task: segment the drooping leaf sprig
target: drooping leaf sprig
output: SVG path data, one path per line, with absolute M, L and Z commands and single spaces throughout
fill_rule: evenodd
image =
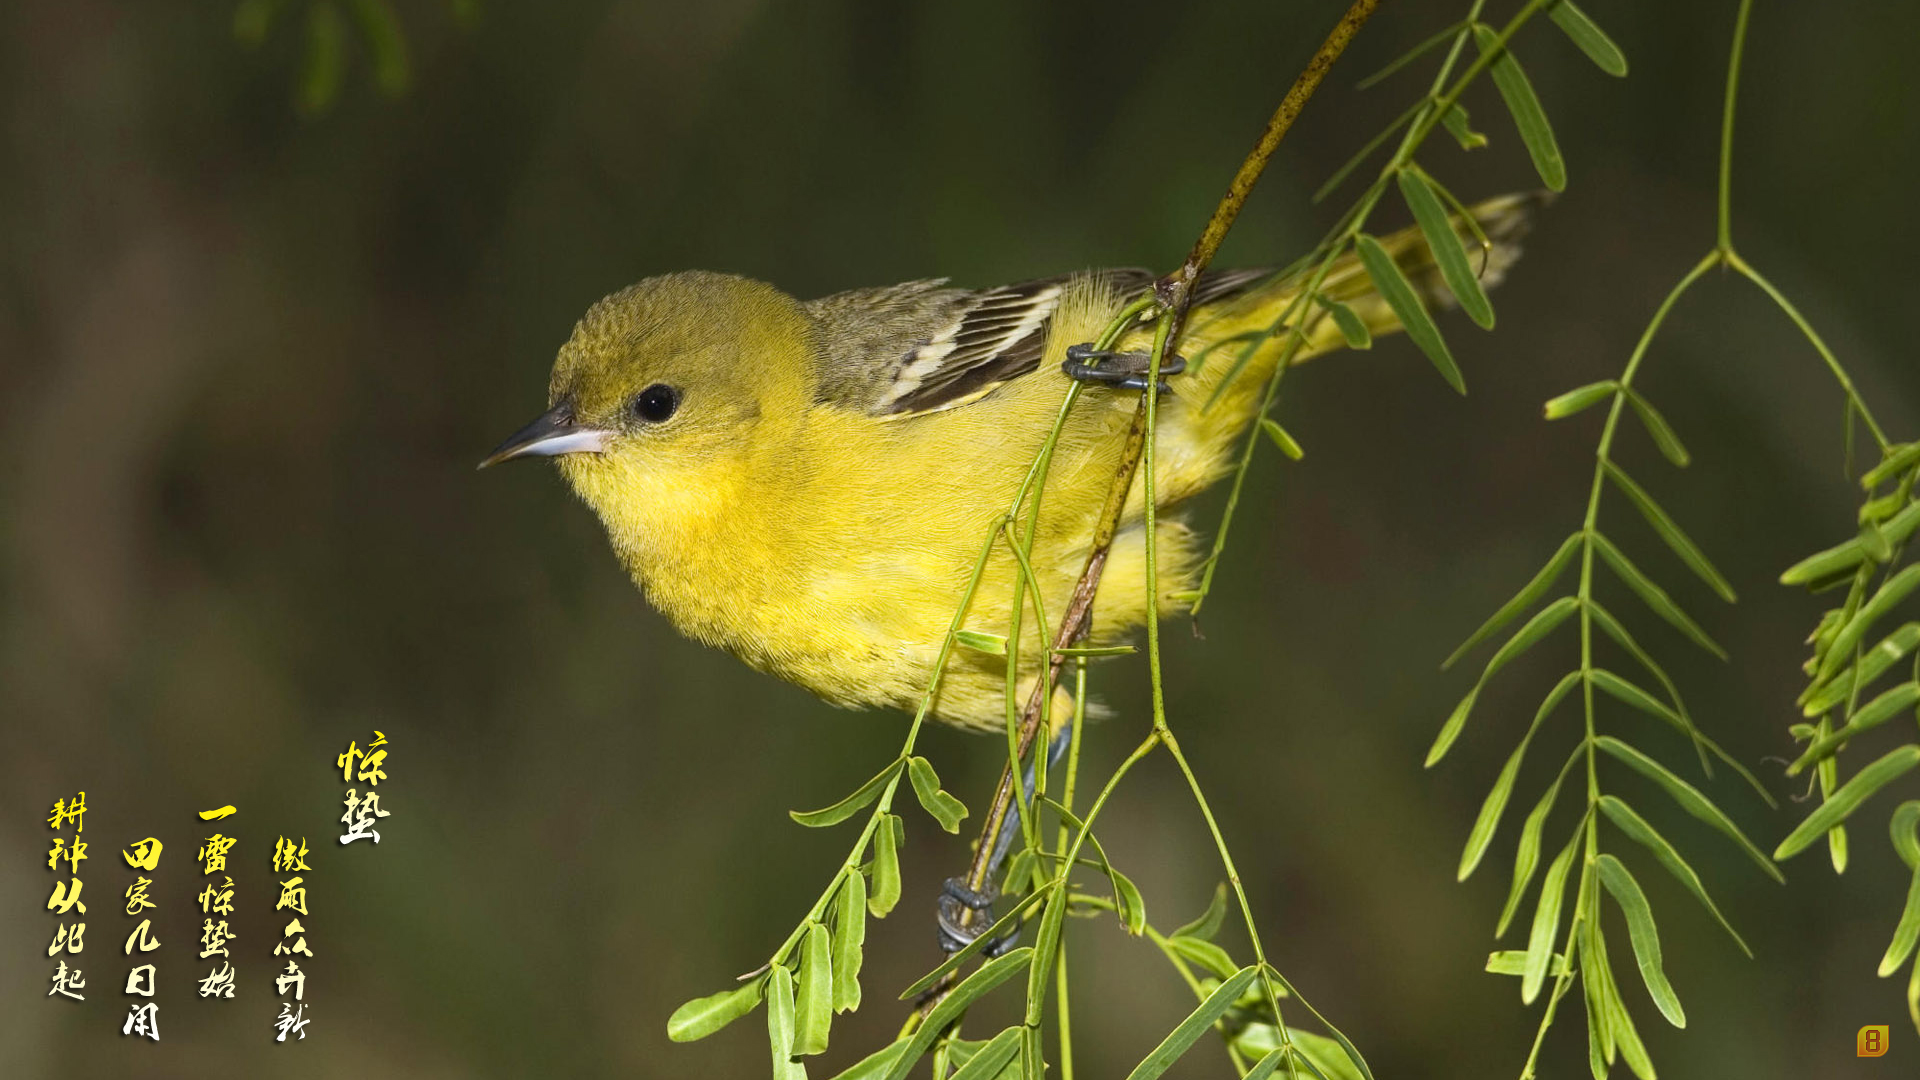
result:
M 1920 524 L 1920 502 L 1914 501 L 1914 485 L 1920 482 L 1920 442 L 1889 443 L 1861 404 L 1860 413 L 1877 442 L 1881 460 L 1859 478 L 1864 499 L 1858 513 L 1856 535 L 1795 564 L 1781 575 L 1781 583 L 1818 592 L 1845 587 L 1843 602 L 1824 612 L 1809 639 L 1814 651 L 1802 668 L 1810 681 L 1796 700 L 1806 720 L 1792 725 L 1789 733 L 1806 747 L 1786 771 L 1793 778 L 1811 771 L 1821 802 L 1776 848 L 1775 859 L 1792 858 L 1825 836 L 1834 871 L 1845 871 L 1849 851 L 1844 823 L 1865 801 L 1920 767 L 1920 741 L 1908 741 L 1888 751 L 1841 784 L 1838 755 L 1871 731 L 1903 718 L 1920 716 L 1920 621 L 1900 621 L 1920 583 L 1920 563 L 1905 561 L 1909 545 Z M 1893 847 L 1912 874 L 1904 907 L 1877 972 L 1883 979 L 1910 967 L 1905 1000 L 1916 1031 L 1920 1033 L 1920 960 L 1913 955 L 1920 936 L 1920 799 L 1898 805 L 1890 821 Z M 1851 395 L 1847 402 L 1850 420 L 1857 405 Z
M 1843 820 L 1866 798 L 1920 764 L 1920 744 L 1896 748 L 1840 786 L 1834 755 L 1854 737 L 1920 705 L 1920 673 L 1862 703 L 1862 692 L 1920 646 L 1920 623 L 1906 623 L 1869 648 L 1866 639 L 1920 583 L 1920 567 L 1899 568 L 1900 553 L 1920 522 L 1910 491 L 1920 475 L 1920 444 L 1890 444 L 1835 355 L 1790 301 L 1734 249 L 1731 228 L 1731 162 L 1735 107 L 1751 1 L 1741 0 L 1736 11 L 1721 128 L 1717 237 L 1713 248 L 1677 282 L 1650 320 L 1620 377 L 1574 389 L 1546 403 L 1546 417 L 1555 421 L 1607 404 L 1585 521 L 1525 587 L 1476 631 L 1447 664 L 1546 600 L 1577 556 L 1581 572 L 1575 592 L 1546 603 L 1500 647 L 1442 729 L 1428 757 L 1429 766 L 1446 754 L 1490 676 L 1572 617 L 1579 621 L 1581 665 L 1553 688 L 1493 786 L 1471 831 L 1459 867 L 1463 879 L 1480 862 L 1510 796 L 1527 747 L 1543 721 L 1574 688 L 1583 692 L 1584 734 L 1522 826 L 1511 889 L 1495 935 L 1506 932 L 1540 862 L 1542 830 L 1572 766 L 1585 763 L 1586 809 L 1543 877 L 1526 949 L 1493 953 L 1487 970 L 1520 977 L 1523 1002 L 1533 1003 L 1550 978 L 1552 989 L 1522 1076 L 1531 1077 L 1558 1002 L 1576 976 L 1582 978 L 1588 1023 L 1589 1064 L 1597 1080 L 1621 1057 L 1636 1075 L 1651 1080 L 1654 1070 L 1612 973 L 1601 927 L 1602 896 L 1610 896 L 1626 922 L 1634 958 L 1653 1005 L 1676 1027 L 1686 1018 L 1664 969 L 1652 909 L 1624 862 L 1599 848 L 1602 820 L 1641 846 L 1734 933 L 1683 856 L 1638 813 L 1599 784 L 1602 755 L 1653 781 L 1685 811 L 1717 829 L 1777 881 L 1780 872 L 1707 796 L 1650 755 L 1596 728 L 1595 691 L 1668 723 L 1694 744 L 1710 776 L 1710 755 L 1730 765 L 1767 797 L 1754 778 L 1695 727 L 1671 678 L 1592 594 L 1598 562 L 1648 609 L 1705 651 L 1726 655 L 1672 597 L 1600 532 L 1598 510 L 1609 487 L 1630 502 L 1674 556 L 1725 601 L 1734 600 L 1732 587 L 1671 515 L 1610 456 L 1621 416 L 1630 409 L 1660 453 L 1675 467 L 1686 467 L 1690 456 L 1670 424 L 1634 384 L 1648 346 L 1679 299 L 1716 266 L 1734 270 L 1775 302 L 1814 347 L 1844 393 L 1849 446 L 1856 417 L 1876 442 L 1882 459 L 1861 481 L 1867 495 L 1856 536 L 1789 569 L 1782 582 L 1818 588 L 1848 585 L 1847 600 L 1821 617 L 1800 703 L 1813 723 L 1794 726 L 1794 735 L 1809 745 L 1788 774 L 1814 769 L 1822 803 L 1773 853 L 1784 860 L 1826 835 L 1836 870 L 1847 862 Z M 1920 801 L 1901 804 L 1893 819 L 1894 846 L 1915 873 L 1907 904 L 1879 972 L 1891 976 L 1912 956 L 1920 927 Z M 1594 663 L 1595 626 L 1661 687 L 1659 695 Z M 1596 62 L 1608 68 L 1607 48 L 1572 15 L 1557 19 Z M 1920 1028 L 1920 965 L 1907 990 L 1909 1007 Z M 1577 865 L 1579 880 L 1571 912 L 1563 909 L 1565 883 Z

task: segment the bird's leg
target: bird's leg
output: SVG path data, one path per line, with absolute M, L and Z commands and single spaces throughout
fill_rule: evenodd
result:
M 993 923 L 992 907 L 997 895 L 991 883 L 998 874 L 1014 839 L 1021 830 L 1019 804 L 1016 800 L 993 839 L 985 879 L 989 883 L 980 891 L 969 888 L 962 877 L 947 878 L 943 885 L 937 908 L 939 942 L 943 951 L 949 954 L 960 951 L 976 940 L 983 928 Z M 1048 744 L 1045 768 L 1051 769 L 1064 754 L 1070 741 L 1071 728 L 1063 725 Z M 1018 942 L 1018 928 L 1005 936 L 988 943 L 982 951 L 990 958 L 1002 955 Z M 1035 762 L 1029 762 L 1022 781 L 1029 800 L 1036 788 Z M 963 911 L 976 914 L 970 924 Z
M 1084 382 L 1094 382 L 1122 389 L 1144 390 L 1151 367 L 1151 355 L 1147 353 L 1120 353 L 1110 350 L 1097 350 L 1089 343 L 1068 346 L 1061 370 L 1067 377 Z M 1160 373 L 1162 377 L 1181 373 L 1185 368 L 1185 360 L 1177 355 L 1163 358 Z M 1163 377 L 1158 386 L 1162 392 L 1170 391 L 1170 386 Z

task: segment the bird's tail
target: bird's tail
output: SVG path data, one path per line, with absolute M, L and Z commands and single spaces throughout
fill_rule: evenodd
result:
M 1285 327 L 1306 321 L 1306 338 L 1293 357 L 1294 364 L 1344 346 L 1352 335 L 1315 297 L 1300 298 L 1314 267 L 1255 285 L 1195 309 L 1181 351 L 1192 358 L 1182 395 L 1204 414 L 1217 414 L 1224 425 L 1236 430 L 1263 396 L 1265 384 L 1287 343 Z M 1497 285 L 1521 253 L 1520 243 L 1541 195 L 1517 194 L 1486 200 L 1450 221 L 1466 247 L 1470 266 L 1484 289 Z M 1356 256 L 1350 253 L 1333 263 L 1317 295 L 1345 306 L 1366 329 L 1366 339 L 1403 330 L 1401 322 Z M 1429 311 L 1453 307 L 1456 302 L 1419 227 L 1411 227 L 1378 239 Z

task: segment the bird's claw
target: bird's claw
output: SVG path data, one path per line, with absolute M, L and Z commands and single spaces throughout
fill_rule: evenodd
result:
M 994 923 L 993 906 L 995 895 L 992 890 L 976 891 L 966 886 L 961 878 L 945 879 L 938 903 L 937 925 L 940 946 L 945 953 L 952 954 L 961 951 L 978 939 L 981 929 Z M 990 958 L 1004 954 L 1017 942 L 1019 933 L 1017 928 L 1005 936 L 988 942 L 981 951 Z M 970 926 L 966 917 L 967 912 L 976 915 Z
M 1151 353 L 1121 353 L 1093 348 L 1091 344 L 1069 345 L 1061 370 L 1068 377 L 1078 381 L 1099 383 L 1121 389 L 1145 390 L 1151 368 Z M 1162 358 L 1159 387 L 1163 393 L 1172 389 L 1163 376 L 1179 375 L 1185 368 L 1185 359 L 1176 355 Z

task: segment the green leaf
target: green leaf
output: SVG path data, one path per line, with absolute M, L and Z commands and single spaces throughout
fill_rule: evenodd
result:
M 1753 955 L 1743 940 L 1712 901 L 1698 875 L 1671 844 L 1623 801 L 1613 795 L 1604 795 L 1599 801 L 1600 810 L 1627 836 L 1648 849 L 1670 874 L 1691 892 L 1725 929 L 1749 958 Z
M 811 811 L 789 811 L 790 818 L 803 826 L 816 828 L 829 826 L 840 823 L 875 801 L 902 766 L 902 762 L 897 759 L 853 793 L 828 807 Z
M 1505 664 L 1522 653 L 1562 623 L 1579 606 L 1576 597 L 1564 596 L 1543 608 L 1507 641 L 1490 660 L 1473 688 L 1461 701 L 1442 728 L 1426 758 L 1425 767 L 1431 767 L 1443 757 L 1460 733 L 1481 688 Z
M 337 98 L 344 68 L 345 24 L 336 4 L 318 0 L 309 6 L 305 60 L 298 96 L 298 106 L 310 116 L 325 112 Z
M 1209 941 L 1216 935 L 1222 924 L 1227 908 L 1227 884 L 1222 882 L 1217 885 L 1209 905 L 1202 915 L 1172 932 L 1171 937 L 1186 937 Z
M 902 1080 L 931 1045 L 933 1041 L 980 998 L 1026 968 L 1033 958 L 1032 947 L 1022 947 L 987 962 L 959 984 L 929 1012 L 926 1018 L 915 1031 L 886 1074 L 886 1080 Z
M 812 921 L 807 927 L 800 946 L 798 974 L 795 988 L 793 1054 L 799 1056 L 818 1054 L 827 1049 L 832 1012 L 832 997 L 831 938 L 825 926 Z
M 949 833 L 957 833 L 961 822 L 968 814 L 966 807 L 955 797 L 941 789 L 938 777 L 929 761 L 925 757 L 915 756 L 908 761 L 908 773 L 917 798 L 924 809 Z
M 1880 497 L 1869 499 L 1862 504 L 1857 515 L 1858 522 L 1863 525 L 1869 522 L 1885 522 L 1907 505 L 1907 491 L 1902 488 Z
M 1678 1029 L 1687 1026 L 1684 1011 L 1664 972 L 1657 929 L 1650 907 L 1640 887 L 1625 866 L 1612 855 L 1602 853 L 1596 859 L 1596 869 L 1601 882 L 1613 896 L 1627 921 L 1633 951 L 1641 974 L 1651 996 L 1664 1017 Z
M 1749 858 L 1775 881 L 1784 883 L 1784 876 L 1775 863 L 1764 854 L 1724 812 L 1699 790 L 1673 773 L 1656 760 L 1612 736 L 1600 736 L 1595 741 L 1596 746 L 1662 787 L 1684 811 L 1733 840 Z
M 1904 909 L 1892 939 L 1878 969 L 1878 975 L 1884 978 L 1896 973 L 1903 965 L 1920 939 L 1920 870 L 1914 870 Z
M 1035 937 L 1033 965 L 1028 973 L 1026 1020 L 1028 1024 L 1037 1027 L 1042 1017 L 1048 990 L 1048 980 L 1053 977 L 1054 960 L 1062 932 L 1068 897 L 1066 890 L 1060 890 L 1050 897 L 1038 920 L 1039 924 Z
M 1648 493 L 1611 462 L 1603 462 L 1609 476 L 1637 507 L 1649 523 L 1680 559 L 1727 602 L 1734 602 L 1737 598 L 1731 586 L 1694 543 L 1652 498 Z
M 1624 77 L 1628 71 L 1627 61 L 1618 46 L 1582 11 L 1570 0 L 1562 0 L 1549 9 L 1549 17 L 1604 73 L 1616 77 Z
M 870 889 L 867 901 L 868 909 L 876 918 L 884 918 L 899 900 L 901 883 L 897 852 L 897 835 L 892 825 L 894 815 L 883 815 L 874 834 Z
M 1908 566 L 1888 580 L 1857 611 L 1836 634 L 1814 681 L 1817 685 L 1829 681 L 1849 658 L 1866 633 L 1875 622 L 1898 604 L 1920 584 L 1920 562 Z
M 1465 107 L 1456 102 L 1442 117 L 1442 124 L 1455 139 L 1462 149 L 1469 151 L 1485 147 L 1488 143 L 1486 136 L 1470 128 L 1469 116 Z
M 1572 560 L 1583 534 L 1577 532 L 1567 537 L 1557 551 L 1526 585 L 1491 616 L 1442 663 L 1441 670 L 1446 670 L 1481 642 L 1504 627 L 1513 619 L 1543 598 Z
M 1007 638 L 1003 635 L 971 630 L 957 630 L 954 636 L 957 643 L 968 649 L 988 655 L 1004 656 L 1007 652 Z
M 1525 970 L 1527 954 L 1524 950 L 1501 950 L 1490 953 L 1484 969 L 1488 973 L 1511 976 L 1523 976 Z M 1549 974 L 1557 977 L 1565 973 L 1566 967 L 1565 956 L 1557 953 L 1551 961 Z
M 1797 776 L 1809 766 L 1837 751 L 1840 746 L 1920 703 L 1920 682 L 1908 681 L 1882 692 L 1850 717 L 1844 727 L 1818 739 L 1787 770 L 1787 776 Z
M 351 8 L 367 44 L 372 61 L 376 86 L 388 96 L 397 97 L 405 93 L 410 83 L 410 69 L 405 38 L 398 19 L 386 0 L 351 0 Z
M 1615 1057 L 1617 1044 L 1613 1022 L 1615 1014 L 1608 1000 L 1612 978 L 1604 944 L 1604 938 L 1597 914 L 1597 895 L 1593 900 L 1589 914 L 1581 921 L 1582 935 L 1579 958 L 1588 1023 L 1590 1069 L 1595 1080 L 1604 1080 Z
M 1238 966 L 1224 949 L 1211 941 L 1178 935 L 1169 939 L 1170 946 L 1184 958 L 1197 964 L 1221 978 L 1230 977 L 1238 970 Z
M 1920 870 L 1920 800 L 1910 800 L 1898 806 L 1890 821 L 1890 828 L 1892 841 L 1903 862 L 1911 869 Z
M 1625 1060 L 1633 1073 L 1641 1080 L 1656 1080 L 1655 1070 L 1629 1013 L 1620 997 L 1618 988 L 1608 972 L 1608 998 L 1605 1004 L 1611 1014 L 1610 1022 L 1621 1059 Z
M 1323 294 L 1315 294 L 1315 299 L 1331 316 L 1349 348 L 1357 350 L 1371 349 L 1372 335 L 1364 320 L 1346 304 Z
M 1275 421 L 1268 417 L 1262 417 L 1259 422 L 1262 431 L 1289 459 L 1297 461 L 1304 457 L 1304 451 L 1297 441 Z
M 1906 993 L 1906 1000 L 1911 1020 L 1915 1027 L 1917 1032 L 1920 1032 L 1920 962 L 1916 962 L 1912 969 Z
M 871 1054 L 836 1076 L 831 1080 L 881 1080 L 891 1069 L 908 1047 L 910 1039 L 901 1039 Z
M 973 1054 L 958 1070 L 951 1074 L 950 1080 L 994 1080 L 1019 1050 L 1024 1029 L 1019 1025 L 1014 1025 L 1003 1030 Z
M 1538 865 L 1543 827 L 1560 788 L 1560 779 L 1556 778 L 1529 814 L 1523 827 L 1515 858 L 1515 866 L 1509 894 L 1496 929 L 1496 938 L 1504 936 Z
M 1646 691 L 1606 669 L 1596 668 L 1590 673 L 1594 685 L 1622 702 L 1663 720 L 1683 731 L 1687 730 L 1688 722 L 1666 704 L 1659 701 Z
M 1457 880 L 1464 881 L 1476 869 L 1492 839 L 1509 797 L 1523 759 L 1534 733 L 1544 719 L 1579 681 L 1580 672 L 1572 672 L 1562 679 L 1550 692 L 1540 707 L 1526 735 L 1510 756 L 1485 800 L 1472 828 L 1461 857 Z
M 1580 834 L 1577 829 L 1575 835 L 1550 864 L 1544 876 L 1531 928 L 1521 992 L 1524 1004 L 1531 1005 L 1540 993 L 1554 954 L 1553 945 L 1558 932 L 1566 882 Z
M 1470 265 L 1466 250 L 1454 228 L 1446 209 L 1423 175 L 1413 166 L 1398 171 L 1397 178 L 1401 193 L 1425 239 L 1443 279 L 1469 317 L 1484 329 L 1492 329 L 1495 321 L 1493 309 Z
M 791 1057 L 795 1034 L 795 1019 L 794 984 L 792 974 L 783 966 L 776 964 L 771 967 L 767 997 L 768 1032 L 774 1080 L 805 1080 L 805 1067 L 794 1062 Z
M 1803 559 L 1782 573 L 1779 580 L 1785 586 L 1808 586 L 1854 568 L 1866 559 L 1866 552 L 1858 536 Z M 1920 509 L 1920 502 L 1914 505 Z
M 1858 510 L 1857 519 L 1860 524 L 1885 522 L 1907 505 L 1907 492 L 1903 489 L 1897 489 L 1887 495 L 1865 501 Z
M 1247 1074 L 1246 1080 L 1269 1080 L 1282 1063 L 1286 1062 L 1289 1056 L 1287 1047 L 1275 1047 L 1259 1059 Z
M 1883 461 L 1861 477 L 1862 490 L 1870 492 L 1879 486 L 1920 464 L 1920 441 L 1888 448 Z
M 1592 533 L 1595 548 L 1612 570 L 1642 601 L 1647 607 L 1704 649 L 1722 660 L 1728 659 L 1725 651 L 1679 607 L 1663 589 L 1655 583 L 1599 532 Z
M 1828 830 L 1844 821 L 1859 805 L 1886 785 L 1920 764 L 1920 746 L 1909 744 L 1889 752 L 1857 774 L 1830 796 L 1782 841 L 1773 854 L 1776 860 L 1784 860 L 1798 854 Z
M 1567 181 L 1565 165 L 1550 125 L 1526 75 L 1510 50 L 1502 47 L 1500 56 L 1491 65 L 1490 74 L 1517 127 L 1520 136 L 1545 186 L 1554 191 L 1564 191 Z M 1477 24 L 1474 29 L 1478 45 L 1484 53 L 1498 45 L 1498 35 L 1489 27 Z
M 736 988 L 688 1001 L 677 1009 L 668 1020 L 667 1031 L 670 1040 L 676 1042 L 690 1042 L 706 1037 L 752 1011 L 763 998 L 766 982 L 765 978 L 756 978 L 751 982 Z
M 1455 707 L 1431 746 L 1422 767 L 1430 768 L 1444 757 L 1462 730 L 1480 691 L 1480 684 L 1476 683 Z
M 1464 380 L 1439 331 L 1410 282 L 1393 259 L 1373 236 L 1363 233 L 1354 238 L 1356 253 L 1381 296 L 1386 301 L 1409 336 L 1457 393 L 1466 394 Z
M 1146 923 L 1146 910 L 1144 900 L 1134 883 L 1125 875 L 1109 865 L 1107 871 L 1114 887 L 1114 897 L 1122 920 L 1129 934 L 1136 936 L 1143 934 Z
M 861 989 L 858 978 L 863 959 L 867 899 L 865 876 L 856 869 L 847 874 L 836 898 L 833 933 L 834 952 L 832 957 L 833 1007 L 835 1012 L 844 1013 L 857 1010 L 861 1000 Z
M 1543 409 L 1545 419 L 1552 420 L 1567 418 L 1610 398 L 1620 390 L 1620 383 L 1610 379 L 1588 384 L 1562 394 L 1546 402 Z
M 1235 1003 L 1258 974 L 1258 967 L 1248 966 L 1227 979 L 1218 987 L 1151 1052 L 1128 1074 L 1128 1080 L 1151 1080 L 1162 1075 L 1176 1061 Z
M 1863 549 L 1871 559 L 1878 563 L 1884 563 L 1892 559 L 1893 549 L 1877 522 L 1870 520 L 1862 523 L 1858 533 Z
M 1627 392 L 1627 399 L 1640 418 L 1660 452 L 1675 466 L 1684 468 L 1690 464 L 1690 456 L 1665 418 L 1646 398 L 1630 388 Z

